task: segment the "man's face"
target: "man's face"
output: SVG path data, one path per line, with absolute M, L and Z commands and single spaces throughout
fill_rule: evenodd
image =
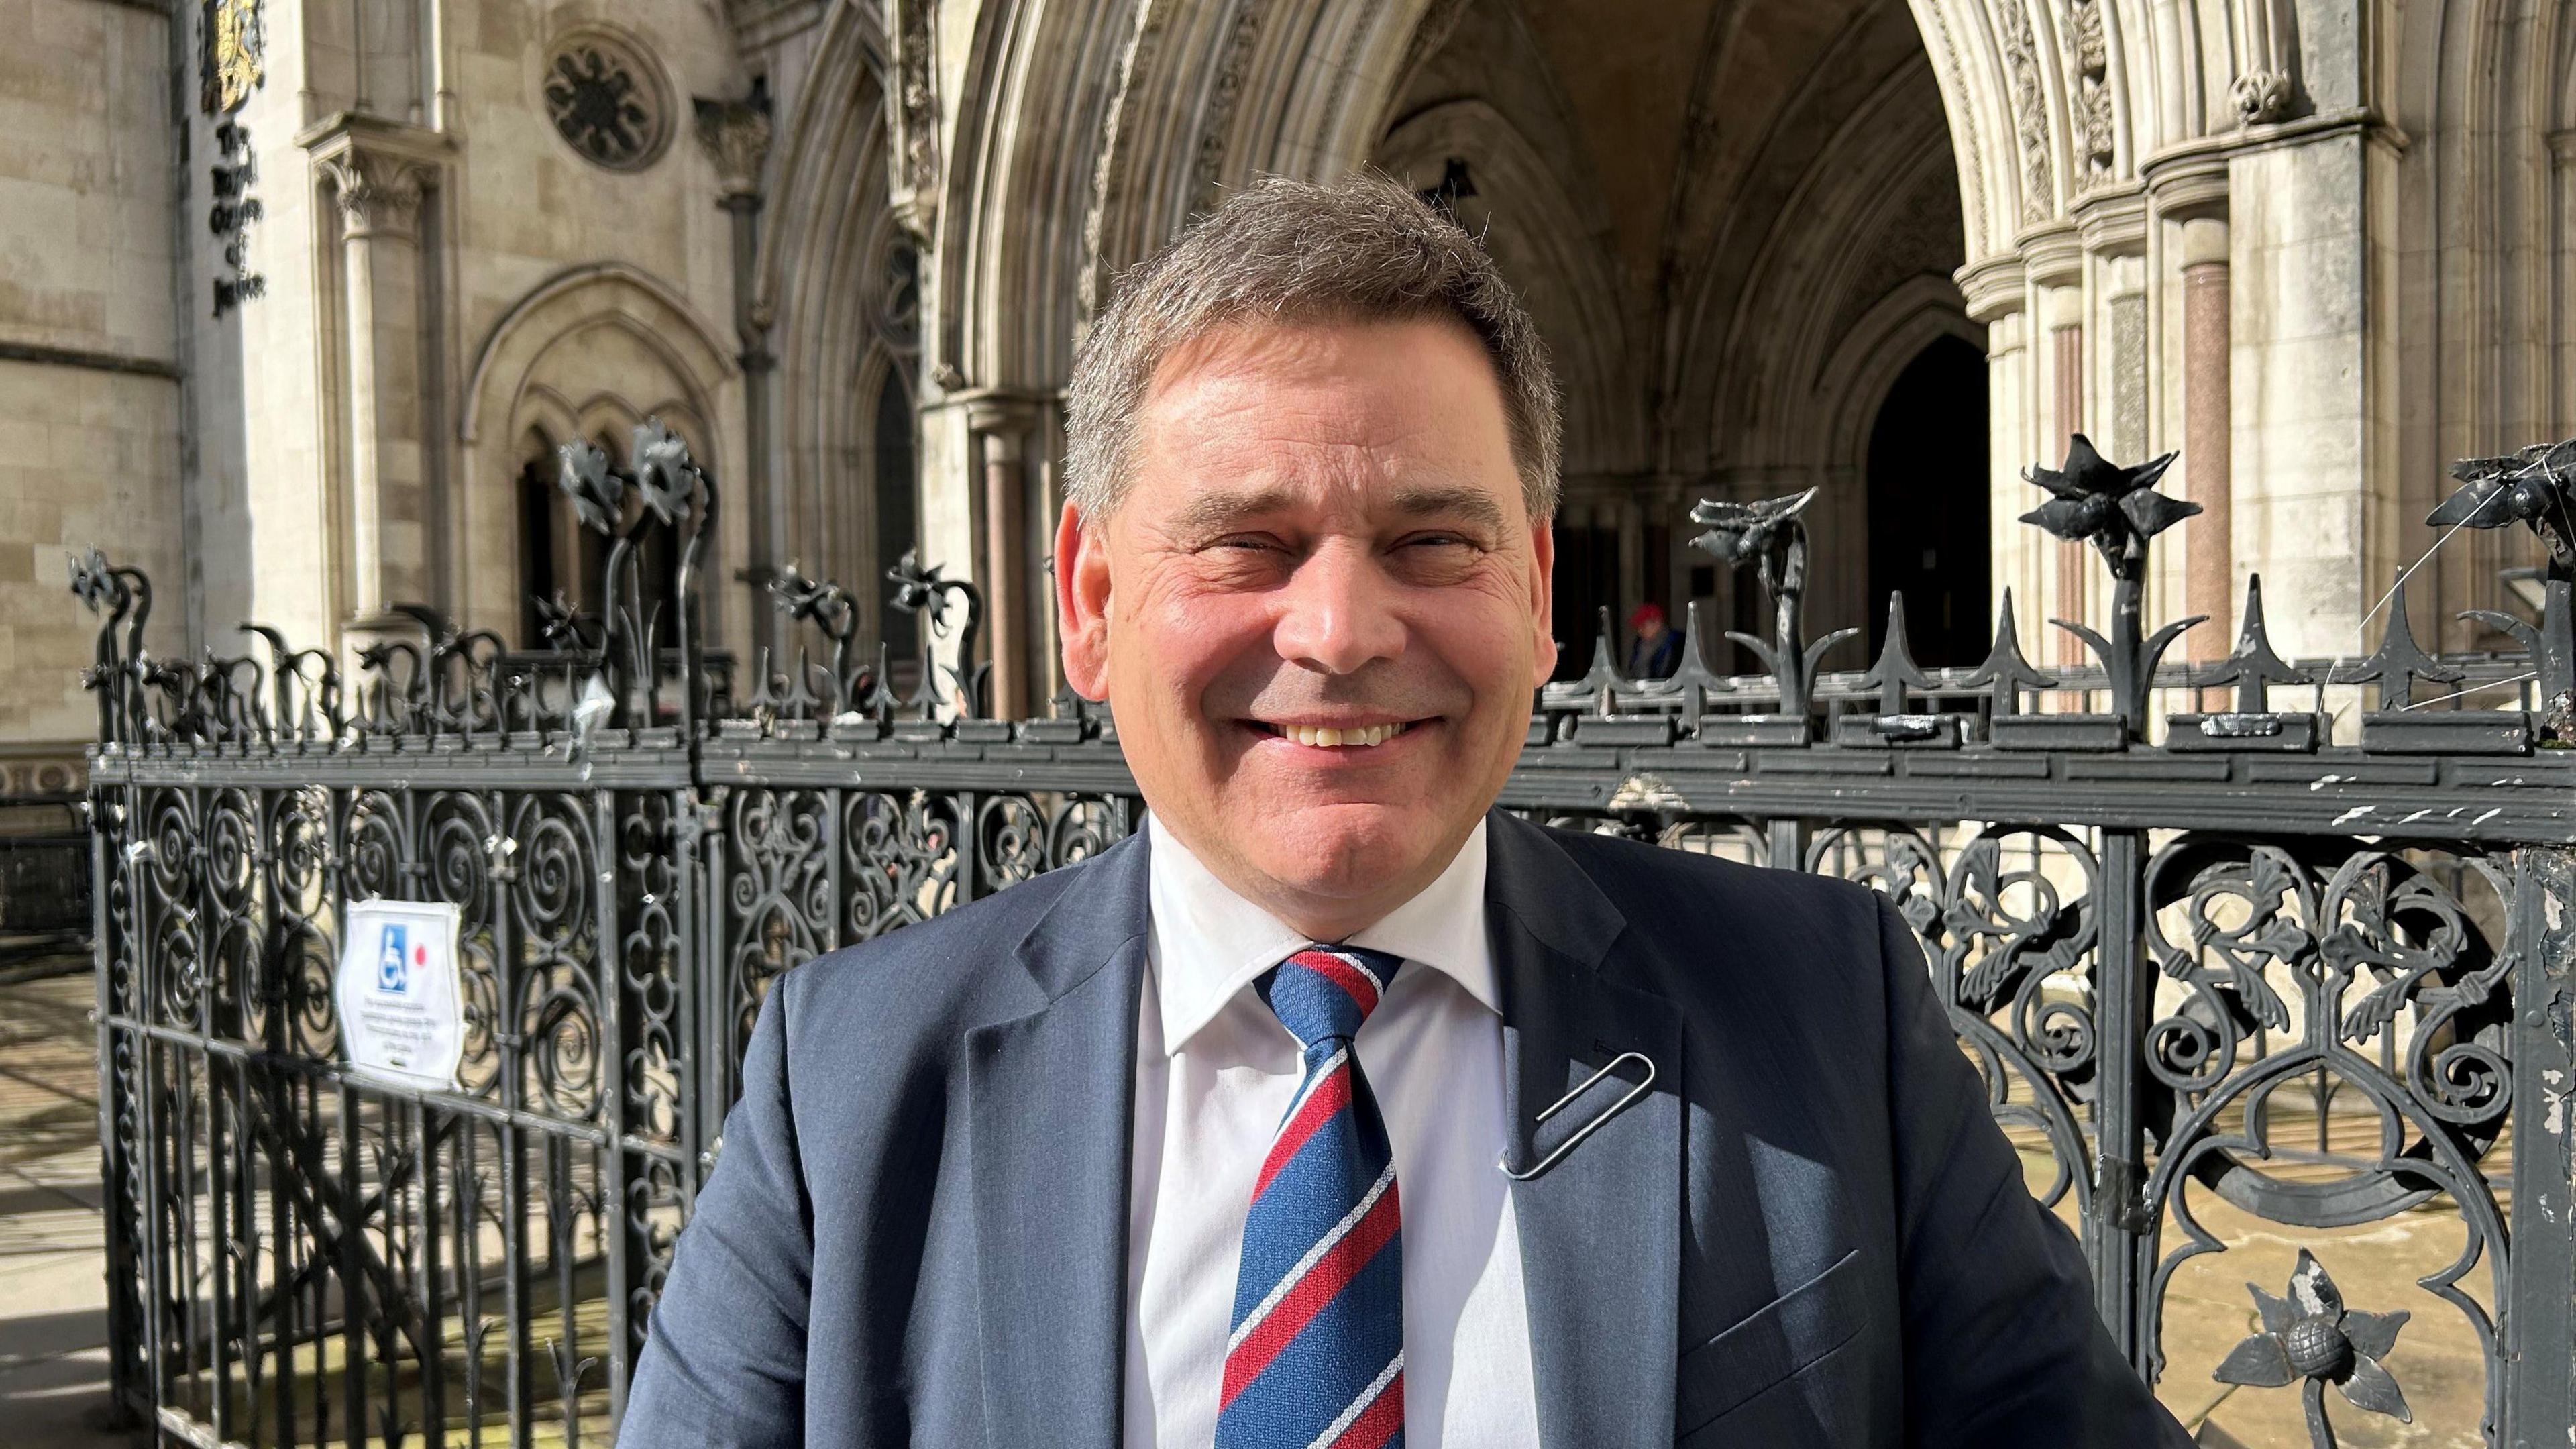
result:
M 1463 325 L 1425 322 L 1261 324 L 1221 329 L 1165 358 L 1142 405 L 1127 494 L 1106 518 L 1086 521 L 1068 507 L 1058 529 L 1056 572 L 1068 679 L 1085 696 L 1110 700 L 1127 760 L 1155 817 L 1234 888 L 1318 939 L 1336 939 L 1368 925 L 1436 878 L 1500 790 L 1525 739 L 1532 689 L 1554 669 L 1549 610 L 1552 551 L 1546 520 L 1527 514 L 1494 368 Z

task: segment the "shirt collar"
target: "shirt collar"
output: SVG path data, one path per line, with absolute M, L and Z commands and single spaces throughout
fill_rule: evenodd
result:
M 1312 942 L 1231 888 L 1149 815 L 1149 958 L 1155 971 L 1165 1051 L 1173 1055 L 1261 974 Z M 1500 1014 L 1484 911 L 1488 827 L 1481 818 L 1448 866 L 1433 882 L 1382 920 L 1350 936 L 1349 943 L 1385 952 L 1447 975 L 1488 1009 Z

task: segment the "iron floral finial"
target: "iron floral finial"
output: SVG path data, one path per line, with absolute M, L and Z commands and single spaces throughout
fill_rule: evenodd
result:
M 2461 460 L 2451 470 L 2462 485 L 2427 516 L 2430 525 L 2494 529 L 2520 520 L 2541 537 L 2547 547 L 2543 605 L 2537 627 L 2509 614 L 2488 610 L 2465 610 L 2463 617 L 2476 619 L 2515 638 L 2530 655 L 2539 684 L 2545 742 L 2560 748 L 2576 747 L 2576 438 L 2554 444 L 2527 446 L 2515 455 Z
M 2347 1309 L 2333 1280 L 2304 1247 L 2288 1282 L 2288 1299 L 2276 1298 L 2251 1282 L 2247 1286 L 2260 1312 L 2262 1330 L 2239 1343 L 2212 1374 L 2217 1381 L 2254 1387 L 2280 1387 L 2302 1380 L 2306 1418 L 2314 1449 L 2335 1449 L 2336 1440 L 2324 1410 L 2323 1387 L 2331 1381 L 2353 1406 L 2411 1423 L 2411 1412 L 2395 1380 L 2382 1363 L 2410 1315 L 2406 1312 L 2372 1313 Z
M 2171 621 L 2148 635 L 2143 626 L 2144 589 L 2149 540 L 2175 523 L 2200 512 L 2200 506 L 2156 494 L 2154 486 L 2178 456 L 2171 452 L 2135 466 L 2121 466 L 2102 458 L 2085 435 L 2072 434 L 2063 467 L 2052 469 L 2035 465 L 2025 468 L 2024 478 L 2054 496 L 2021 518 L 2064 540 L 2092 543 L 2105 557 L 2115 582 L 2107 636 L 2076 620 L 2052 619 L 2052 623 L 2081 639 L 2101 661 L 2110 688 L 2112 708 L 2131 738 L 2144 739 L 2149 698 L 2159 661 L 2174 640 L 2206 615 Z
M 984 608 L 981 591 L 969 580 L 945 578 L 942 565 L 920 563 L 917 550 L 907 549 L 885 578 L 894 586 L 889 596 L 890 606 L 915 614 L 929 625 L 922 638 L 922 680 L 920 700 L 927 712 L 939 704 L 935 678 L 937 670 L 931 636 L 946 637 L 951 631 L 948 609 L 951 595 L 964 603 L 964 620 L 956 629 L 958 666 L 947 671 L 957 686 L 956 703 L 961 714 L 973 718 L 981 713 L 984 681 L 991 663 L 973 661 Z
M 2576 566 L 2576 438 L 2554 444 L 2534 444 L 2508 456 L 2462 459 L 2453 464 L 2450 475 L 2462 485 L 2427 516 L 2428 525 L 2493 529 L 2521 521 L 2541 536 L 2557 566 Z
M 699 480 L 699 471 L 684 440 L 655 416 L 633 426 L 630 453 L 637 491 L 644 504 L 666 526 L 687 519 L 689 502 Z
M 606 452 L 585 440 L 576 440 L 559 448 L 559 486 L 572 502 L 581 526 L 602 534 L 614 534 L 622 511 L 624 480 L 611 468 Z
M 2021 518 L 2064 540 L 2092 542 L 2110 563 L 2116 577 L 2126 578 L 2143 567 L 2146 541 L 2185 518 L 2201 513 L 2200 505 L 2157 494 L 2153 488 L 2178 455 L 2170 452 L 2136 466 L 2124 467 L 2102 458 L 2084 434 L 2072 434 L 2064 465 L 2056 470 L 2034 465 L 2025 469 L 2025 479 L 2055 496 Z
M 827 692 L 836 716 L 853 703 L 854 683 L 849 674 L 852 641 L 859 619 L 858 602 L 838 583 L 810 578 L 793 560 L 758 574 L 778 610 L 792 620 L 813 622 L 821 631 L 832 648 Z M 803 650 L 799 645 L 798 686 L 804 686 Z
M 1806 567 L 1807 531 L 1798 517 L 1819 491 L 1813 487 L 1798 493 L 1749 503 L 1706 498 L 1693 505 L 1692 521 L 1709 527 L 1690 544 L 1733 566 L 1753 565 L 1774 606 L 1773 637 L 1767 641 L 1732 630 L 1726 636 L 1753 651 L 1778 684 L 1781 715 L 1803 719 L 1810 709 L 1810 682 L 1824 653 L 1860 631 L 1846 628 L 1810 644 L 1803 637 L 1802 600 Z
M 1692 544 L 1724 561 L 1737 564 L 1758 563 L 1765 565 L 1765 587 L 1778 588 L 1778 581 L 1769 568 L 1769 558 L 1775 545 L 1786 546 L 1789 528 L 1819 491 L 1812 487 L 1796 494 L 1748 503 L 1713 499 L 1700 500 L 1692 509 L 1692 522 L 1710 526 Z

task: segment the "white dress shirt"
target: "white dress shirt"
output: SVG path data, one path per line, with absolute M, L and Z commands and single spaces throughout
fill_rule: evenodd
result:
M 1253 1183 L 1302 1076 L 1300 1046 L 1250 987 L 1258 976 L 1310 942 L 1225 885 L 1169 833 L 1150 821 L 1148 966 L 1136 1056 L 1123 1411 L 1125 1449 L 1203 1449 L 1213 1441 L 1242 1239 Z M 1408 1449 L 1536 1449 L 1538 1430 L 1520 1252 L 1508 1182 L 1497 1167 L 1508 1129 L 1499 1008 L 1485 918 L 1486 830 L 1481 822 L 1449 868 L 1424 891 L 1349 941 L 1407 961 L 1353 1044 L 1386 1123 L 1402 1197 L 1406 1436 Z

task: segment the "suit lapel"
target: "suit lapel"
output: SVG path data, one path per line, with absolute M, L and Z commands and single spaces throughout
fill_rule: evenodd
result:
M 1624 918 L 1565 852 L 1536 827 L 1497 811 L 1489 824 L 1488 905 L 1504 1019 L 1504 1054 L 1513 1134 L 1508 1165 L 1525 1172 L 1627 1094 L 1644 1073 L 1631 1062 L 1539 1126 L 1537 1116 L 1623 1053 L 1638 1052 L 1655 1066 L 1653 1087 L 1543 1172 L 1511 1187 L 1521 1250 L 1542 1440 L 1547 1449 L 1598 1449 L 1669 1444 L 1672 1440 L 1683 1158 L 1679 1022 L 1668 1000 L 1611 980 Z
M 966 1035 L 973 1193 L 979 1270 L 986 1441 L 997 1448 L 1042 1443 L 1117 1443 L 1120 1433 L 1130 1129 L 1138 1016 L 1145 965 L 1146 847 L 1142 833 L 1101 856 L 1035 927 L 1017 953 L 1047 1002 L 1029 1015 L 974 1029 Z

